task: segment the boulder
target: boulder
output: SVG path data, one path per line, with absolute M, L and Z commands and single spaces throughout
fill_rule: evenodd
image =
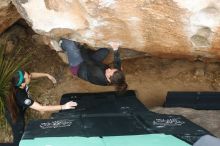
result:
M 20 18 L 21 18 L 19 13 L 17 11 L 13 4 L 12 4 L 10 0 L 1 0 L 0 3 L 0 35 L 3 32 L 9 27 L 13 24 Z
M 116 41 L 120 42 L 123 48 L 127 48 L 152 55 L 161 57 L 182 58 L 192 57 L 200 60 L 206 58 L 220 58 L 219 46 L 220 42 L 219 28 L 220 24 L 220 5 L 219 0 L 202 0 L 198 1 L 186 0 L 118 0 L 39 0 L 11 0 L 21 15 L 29 24 L 36 33 L 47 36 L 54 39 L 58 39 L 61 37 L 65 37 L 77 41 L 86 43 L 94 47 L 107 47 L 109 41 Z

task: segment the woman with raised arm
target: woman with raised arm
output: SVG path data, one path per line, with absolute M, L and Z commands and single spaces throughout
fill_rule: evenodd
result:
M 19 145 L 19 143 L 23 134 L 25 126 L 25 111 L 28 107 L 29 108 L 42 112 L 51 111 L 57 111 L 61 110 L 74 109 L 77 105 L 77 103 L 71 101 L 63 105 L 51 105 L 45 106 L 33 100 L 30 95 L 28 86 L 31 81 L 32 78 L 46 77 L 52 81 L 54 83 L 56 83 L 56 79 L 52 76 L 48 74 L 44 73 L 29 73 L 25 71 L 21 70 L 19 70 L 19 72 L 18 70 L 13 78 L 12 77 L 11 84 L 10 94 L 6 99 L 6 106 L 5 115 L 7 120 L 11 126 L 12 127 L 13 137 L 13 142 L 15 146 Z

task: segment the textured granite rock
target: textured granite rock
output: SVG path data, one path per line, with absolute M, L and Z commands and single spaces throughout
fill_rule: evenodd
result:
M 198 0 L 196 1 L 188 0 L 107 0 L 26 0 L 11 0 L 21 15 L 37 33 L 57 39 L 61 37 L 66 37 L 80 42 L 84 42 L 95 47 L 102 47 L 107 46 L 108 42 L 113 41 L 120 41 L 123 47 L 147 53 L 153 55 L 164 57 L 180 58 L 185 57 L 192 57 L 200 59 L 207 58 L 220 58 L 219 46 L 220 42 L 219 28 L 220 24 L 220 0 Z
M 15 6 L 11 4 L 10 0 L 1 0 L 0 3 L 0 35 L 3 32 L 9 27 L 13 24 L 20 18 L 21 18 L 19 13 L 17 11 L 15 7 L 13 7 Z

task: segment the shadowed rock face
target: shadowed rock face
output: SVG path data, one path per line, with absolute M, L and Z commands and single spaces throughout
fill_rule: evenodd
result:
M 0 3 L 0 34 L 10 26 L 17 21 L 20 17 L 20 16 L 15 7 L 10 2 L 10 0 L 1 0 Z
M 220 36 L 219 37 L 220 16 L 220 4 L 219 0 L 201 0 L 197 1 L 187 0 L 117 0 L 35 0 L 11 0 L 17 9 L 22 16 L 29 24 L 35 32 L 57 39 L 62 36 L 64 36 L 80 42 L 84 42 L 95 47 L 106 47 L 109 41 L 121 41 L 122 47 L 129 48 L 134 50 L 144 52 L 153 55 L 164 57 L 180 58 L 185 57 L 220 58 L 219 48 Z

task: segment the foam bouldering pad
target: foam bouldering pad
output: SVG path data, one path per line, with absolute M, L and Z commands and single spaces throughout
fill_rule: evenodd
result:
M 27 126 L 21 142 L 21 146 L 26 146 L 27 143 L 33 142 L 32 146 L 35 146 L 34 143 L 48 142 L 48 145 L 56 146 L 59 143 L 55 141 L 57 140 L 63 141 L 63 145 L 69 145 L 73 143 L 77 143 L 84 140 L 85 144 L 92 145 L 92 143 L 99 145 L 99 141 L 103 141 L 103 138 L 113 137 L 117 139 L 113 144 L 111 140 L 105 143 L 106 145 L 111 144 L 116 145 L 120 143 L 120 139 L 116 137 L 126 137 L 133 138 L 139 135 L 164 134 L 173 136 L 180 141 L 182 140 L 190 144 L 192 144 L 198 140 L 202 136 L 207 134 L 212 135 L 208 131 L 190 121 L 182 116 L 176 115 L 168 115 L 155 113 L 148 110 L 137 98 L 134 91 L 129 91 L 123 95 L 118 95 L 114 92 L 92 93 L 71 93 L 63 95 L 60 102 L 63 104 L 69 101 L 75 101 L 79 103 L 79 106 L 74 110 L 67 110 L 56 113 L 49 119 L 42 119 L 29 122 Z M 127 145 L 126 141 L 121 145 Z M 157 140 L 163 142 L 162 138 Z M 140 146 L 144 145 L 141 142 Z M 71 142 L 68 140 L 74 140 Z
M 203 136 L 197 141 L 192 145 L 194 146 L 220 146 L 220 139 L 212 136 L 210 135 L 206 135 L 204 136 Z
M 165 107 L 180 107 L 191 108 L 199 110 L 220 110 L 220 92 L 180 92 L 174 91 L 176 92 L 168 92 L 166 98 L 166 100 L 164 104 Z
M 147 135 L 139 135 L 119 136 L 98 137 L 64 137 L 56 138 L 58 137 L 41 138 L 37 138 L 33 140 L 23 140 L 21 141 L 19 146 L 42 146 L 46 145 L 57 146 L 69 146 L 73 145 L 80 146 L 190 146 L 190 145 L 183 141 L 175 137 L 170 135 L 160 134 L 149 134 Z
M 92 93 L 74 93 L 64 94 L 61 98 L 60 104 L 63 104 L 69 101 L 73 101 L 78 103 L 78 105 L 76 109 L 75 110 L 65 111 L 60 112 L 52 115 L 53 118 L 67 116 L 75 116 L 80 115 L 93 114 L 97 115 L 110 113 L 114 114 L 119 113 L 128 113 L 145 112 L 148 110 L 138 99 L 136 96 L 135 92 L 131 90 L 130 90 L 123 94 L 124 95 L 119 95 L 115 92 Z
M 133 116 L 123 115 L 110 115 L 108 116 L 76 117 L 69 118 L 65 118 L 42 120 L 36 120 L 29 123 L 25 131 L 25 134 L 23 135 L 23 139 L 33 139 L 39 137 L 58 137 L 79 136 L 85 137 L 104 136 L 114 136 L 127 135 L 144 134 L 148 134 L 147 130 L 143 129 L 139 122 L 135 120 Z
M 207 134 L 211 134 L 210 132 L 196 124 L 192 122 L 186 118 L 180 115 L 174 115 L 160 114 L 152 112 L 148 111 L 150 112 L 141 113 L 137 113 L 137 116 L 142 123 L 148 128 L 148 132 L 153 133 L 163 133 L 176 136 L 177 137 L 191 144 L 192 144 L 196 141 L 202 136 Z

